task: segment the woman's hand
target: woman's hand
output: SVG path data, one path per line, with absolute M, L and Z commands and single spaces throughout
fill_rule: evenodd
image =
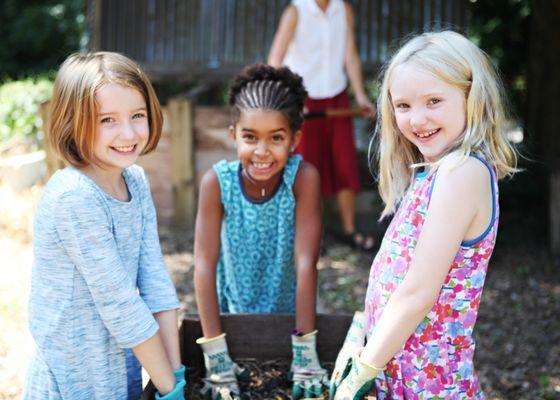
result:
M 362 112 L 362 116 L 365 118 L 374 118 L 376 114 L 376 108 L 374 104 L 364 95 L 365 96 L 356 96 L 356 101 L 358 105 Z

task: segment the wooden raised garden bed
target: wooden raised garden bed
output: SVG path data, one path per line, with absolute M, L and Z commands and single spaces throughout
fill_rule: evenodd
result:
M 286 373 L 291 361 L 292 354 L 290 333 L 295 324 L 294 314 L 226 314 L 221 316 L 222 328 L 227 334 L 227 340 L 230 354 L 233 360 L 250 371 L 250 381 L 241 384 L 242 392 L 251 392 L 247 398 L 256 399 L 260 398 L 279 399 L 289 398 L 289 384 L 286 378 Z M 198 398 L 194 389 L 200 386 L 200 379 L 205 373 L 202 351 L 195 341 L 203 334 L 198 316 L 187 316 L 181 323 L 180 333 L 182 362 L 187 366 L 188 391 L 190 400 Z M 317 349 L 321 362 L 327 369 L 331 369 L 352 320 L 352 315 L 317 315 L 316 326 L 318 330 Z M 150 400 L 154 398 L 155 390 L 150 381 L 143 393 L 142 400 Z

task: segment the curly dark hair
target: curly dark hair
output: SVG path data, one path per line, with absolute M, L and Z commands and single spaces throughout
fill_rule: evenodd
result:
M 234 78 L 230 86 L 229 103 L 232 108 L 232 118 L 234 123 L 238 122 L 242 110 L 255 109 L 275 110 L 282 112 L 289 122 L 292 132 L 299 130 L 303 122 L 303 113 L 304 101 L 307 96 L 307 92 L 303 84 L 302 78 L 286 67 L 277 68 L 264 64 L 259 63 L 247 66 Z

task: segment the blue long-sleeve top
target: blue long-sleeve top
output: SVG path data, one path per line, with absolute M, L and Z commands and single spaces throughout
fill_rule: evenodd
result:
M 156 214 L 150 193 L 149 184 L 141 167 L 132 166 L 122 171 L 129 193 L 129 200 L 125 202 L 117 200 L 105 193 L 89 178 L 74 168 L 69 167 L 54 174 L 46 186 L 36 213 L 34 229 L 34 260 L 29 308 L 29 327 L 36 344 L 36 352 L 29 369 L 24 399 L 116 399 L 134 399 L 139 395 L 140 367 L 129 349 L 152 337 L 159 329 L 152 313 L 179 308 L 175 290 L 163 260 L 157 230 Z

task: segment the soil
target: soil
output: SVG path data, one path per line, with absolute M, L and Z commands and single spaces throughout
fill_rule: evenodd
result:
M 507 211 L 503 206 L 499 238 L 490 266 L 475 332 L 477 343 L 475 362 L 483 390 L 489 400 L 560 399 L 560 280 L 558 269 L 546 252 L 542 235 L 533 233 L 540 231 L 541 219 L 530 220 L 523 216 L 532 205 L 520 204 L 513 211 Z M 42 187 L 38 186 L 18 195 L 13 195 L 0 188 L 0 289 L 0 400 L 13 400 L 20 397 L 27 364 L 33 348 L 32 340 L 27 330 L 27 299 L 32 258 L 31 233 L 31 221 Z M 319 261 L 319 311 L 327 313 L 349 313 L 362 308 L 369 268 L 375 252 L 367 254 L 339 244 L 328 234 L 323 241 L 323 253 Z M 165 259 L 180 296 L 183 311 L 189 313 L 196 312 L 193 282 L 193 230 L 160 227 L 160 235 Z M 280 386 L 280 390 L 286 390 L 287 386 Z
M 258 363 L 254 360 L 237 360 L 238 365 L 243 368 L 248 372 L 248 378 L 245 380 L 239 380 L 239 385 L 242 400 L 287 400 L 291 399 L 291 383 L 288 378 L 290 363 L 285 360 L 274 360 Z M 199 392 L 203 385 L 201 377 L 197 375 L 189 375 L 189 384 L 185 391 L 185 398 L 192 400 L 203 400 L 205 399 Z M 322 396 L 317 399 L 328 399 L 328 388 L 324 388 Z M 332 371 L 333 364 L 323 365 L 329 372 Z

